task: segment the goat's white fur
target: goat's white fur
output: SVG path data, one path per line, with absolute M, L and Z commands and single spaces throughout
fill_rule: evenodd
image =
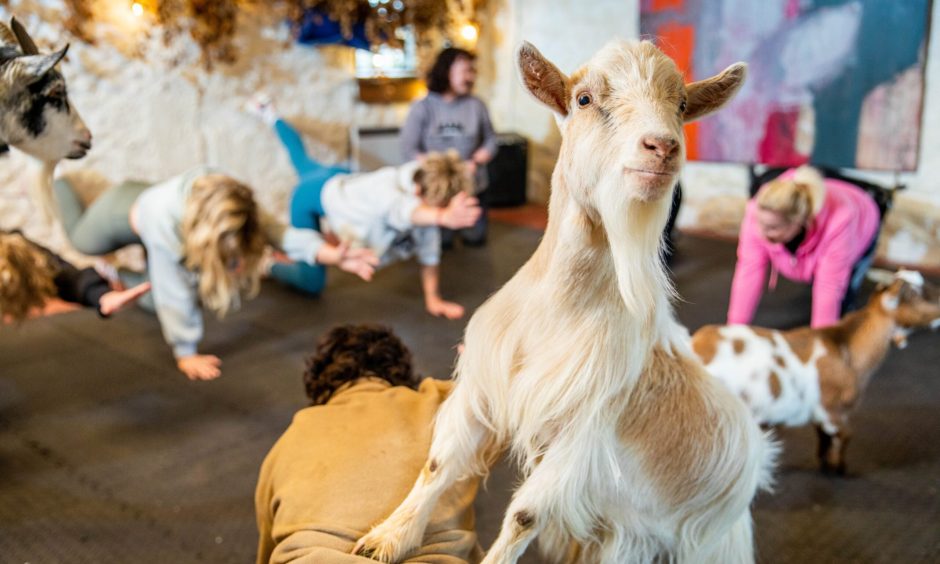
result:
M 435 501 L 456 479 L 485 472 L 491 455 L 509 446 L 526 476 L 507 510 L 501 533 L 483 562 L 515 562 L 535 535 L 540 535 L 542 553 L 551 561 L 604 562 L 649 562 L 661 557 L 682 562 L 749 562 L 753 560 L 749 504 L 758 485 L 768 483 L 773 448 L 736 398 L 703 372 L 688 346 L 688 332 L 674 320 L 669 300 L 673 292 L 660 260 L 661 234 L 669 211 L 671 182 L 656 198 L 635 194 L 620 172 L 622 155 L 608 148 L 622 145 L 624 134 L 635 145 L 650 127 L 680 135 L 681 118 L 653 104 L 636 108 L 643 131 L 612 132 L 576 125 L 573 117 L 556 107 L 565 144 L 553 176 L 548 228 L 541 246 L 520 271 L 473 315 L 466 330 L 466 347 L 457 364 L 457 385 L 437 416 L 428 465 L 396 512 L 362 539 L 356 548 L 382 561 L 396 561 L 419 543 Z M 614 93 L 653 90 L 666 58 L 647 43 L 622 43 L 610 44 L 588 64 L 588 80 L 605 79 Z M 671 390 L 690 393 L 692 416 L 677 412 L 675 434 L 710 426 L 706 440 L 683 444 L 692 463 L 679 469 L 661 461 L 648 432 L 669 431 L 672 420 L 659 414 L 652 398 L 681 403 Z M 684 477 L 674 489 L 666 485 L 672 472 Z M 671 65 L 666 71 L 683 89 L 677 70 Z

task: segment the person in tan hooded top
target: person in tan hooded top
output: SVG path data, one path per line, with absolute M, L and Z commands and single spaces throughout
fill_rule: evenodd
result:
M 347 325 L 334 328 L 322 338 L 314 356 L 309 359 L 303 382 L 313 406 L 297 411 L 290 426 L 271 449 L 261 467 L 255 498 L 259 535 L 257 563 L 366 564 L 374 561 L 350 554 L 357 539 L 385 517 L 405 498 L 427 458 L 434 416 L 453 386 L 451 382 L 427 378 L 419 381 L 412 373 L 410 352 L 390 330 L 381 326 Z M 473 505 L 479 480 L 460 481 L 441 501 L 432 517 L 422 546 L 403 561 L 437 564 L 479 563 L 482 556 L 475 531 Z

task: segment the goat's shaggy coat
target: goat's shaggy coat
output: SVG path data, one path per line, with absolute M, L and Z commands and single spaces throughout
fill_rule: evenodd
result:
M 429 460 L 403 505 L 359 542 L 358 551 L 383 561 L 398 561 L 418 544 L 436 498 L 456 479 L 485 471 L 495 454 L 509 446 L 526 475 L 508 510 L 501 531 L 485 562 L 514 562 L 538 534 L 543 554 L 551 561 L 624 563 L 666 559 L 687 562 L 750 562 L 753 558 L 749 504 L 758 486 L 767 480 L 772 449 L 741 403 L 705 373 L 688 346 L 688 333 L 675 321 L 669 301 L 673 291 L 660 259 L 661 233 L 666 222 L 675 181 L 684 157 L 681 124 L 717 109 L 734 94 L 744 79 L 745 66 L 736 64 L 717 77 L 685 86 L 674 64 L 650 43 L 612 42 L 569 79 L 528 43 L 518 53 L 523 79 L 531 94 L 554 110 L 564 140 L 553 177 L 548 229 L 533 258 L 469 320 L 465 349 L 457 365 L 457 386 L 437 418 Z

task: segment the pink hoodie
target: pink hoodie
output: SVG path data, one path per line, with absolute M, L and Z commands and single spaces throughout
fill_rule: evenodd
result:
M 769 243 L 761 234 L 757 218 L 758 207 L 755 198 L 748 202 L 739 237 L 738 259 L 733 280 L 727 322 L 731 324 L 749 324 L 752 320 L 762 293 L 768 262 L 772 269 L 770 284 L 771 290 L 775 285 L 778 272 L 787 278 L 800 282 L 813 282 L 812 297 L 812 328 L 831 325 L 839 320 L 841 303 L 846 292 L 853 266 L 868 248 L 879 226 L 879 212 L 875 201 L 857 186 L 837 180 L 824 179 L 825 193 L 822 207 L 808 225 L 804 239 L 793 255 L 781 244 Z M 790 169 L 781 178 L 793 177 L 795 170 Z

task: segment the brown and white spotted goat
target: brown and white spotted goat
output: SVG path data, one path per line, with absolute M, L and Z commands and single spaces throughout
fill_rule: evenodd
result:
M 44 163 L 44 171 L 36 190 L 39 203 L 47 214 L 51 213 L 51 186 L 53 169 L 60 159 L 80 159 L 91 149 L 92 136 L 79 114 L 69 102 L 64 77 L 55 68 L 68 51 L 68 45 L 54 53 L 42 54 L 21 24 L 14 17 L 9 27 L 0 21 L 0 154 L 8 152 L 10 145 Z
M 925 293 L 933 293 L 919 273 L 901 270 L 877 289 L 863 309 L 846 315 L 837 325 L 819 329 L 805 327 L 787 331 L 779 331 L 744 325 L 706 326 L 695 333 L 692 346 L 711 374 L 719 379 L 748 405 L 758 422 L 763 425 L 801 426 L 812 423 L 816 426 L 819 437 L 819 458 L 822 471 L 845 473 L 845 449 L 850 438 L 849 415 L 858 404 L 870 379 L 886 357 L 892 342 L 903 348 L 908 332 L 917 328 L 940 326 L 940 302 L 934 297 L 925 299 Z
M 749 506 L 759 484 L 767 478 L 772 448 L 741 402 L 705 372 L 688 345 L 688 332 L 675 321 L 670 302 L 671 287 L 661 259 L 661 236 L 669 214 L 673 189 L 684 160 L 683 123 L 717 110 L 735 94 L 745 78 L 745 65 L 735 64 L 716 77 L 686 85 L 674 63 L 649 42 L 611 42 L 568 78 L 528 43 L 519 50 L 520 71 L 528 91 L 553 111 L 564 141 L 553 176 L 548 229 L 533 257 L 470 319 L 457 369 L 456 387 L 437 415 L 428 461 L 408 496 L 392 515 L 360 540 L 356 551 L 382 561 L 399 561 L 420 543 L 429 516 L 439 496 L 461 477 L 484 472 L 495 454 L 509 447 L 521 465 L 525 479 L 515 492 L 498 536 L 484 563 L 514 563 L 537 535 L 546 562 L 618 563 L 663 561 L 740 563 L 754 561 Z

